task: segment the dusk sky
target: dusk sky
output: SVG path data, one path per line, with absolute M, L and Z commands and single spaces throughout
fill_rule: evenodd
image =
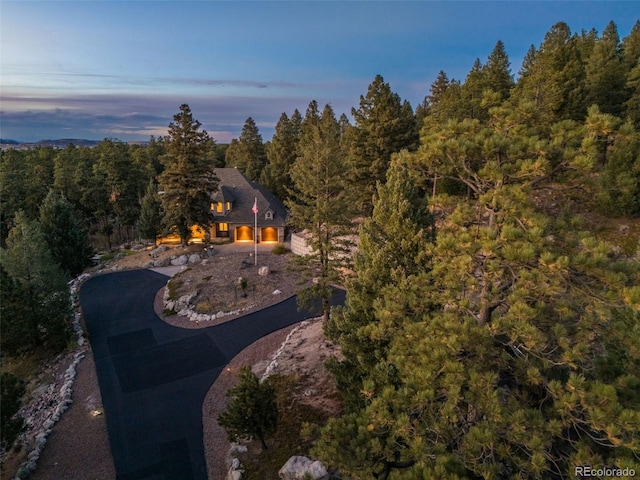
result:
M 504 42 L 514 76 L 520 69 L 522 60 L 530 45 L 538 47 L 553 24 L 564 20 L 574 33 L 595 28 L 600 34 L 611 19 L 617 24 L 621 39 L 626 36 L 640 16 L 640 4 L 634 1 L 450 2 L 328 2 L 110 1 L 0 1 L 0 102 L 0 137 L 22 141 L 64 138 L 148 140 L 150 136 L 166 135 L 168 125 L 181 104 L 188 103 L 194 115 L 220 144 L 238 136 L 247 117 L 254 118 L 266 142 L 282 112 L 305 111 L 310 100 L 332 104 L 337 116 L 356 107 L 376 74 L 381 74 L 395 92 L 415 106 L 423 100 L 440 69 L 450 77 L 463 80 L 477 57 L 484 63 L 499 39 Z

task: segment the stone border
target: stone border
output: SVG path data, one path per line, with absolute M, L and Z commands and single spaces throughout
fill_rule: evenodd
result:
M 46 444 L 47 438 L 55 424 L 59 421 L 61 416 L 69 407 L 72 402 L 71 397 L 78 364 L 86 355 L 88 348 L 81 323 L 82 316 L 78 296 L 78 288 L 92 275 L 84 273 L 69 282 L 69 292 L 74 312 L 74 318 L 72 322 L 72 328 L 76 335 L 76 341 L 78 346 L 73 354 L 73 359 L 64 374 L 62 385 L 58 389 L 56 377 L 44 392 L 19 410 L 18 414 L 23 413 L 35 405 L 44 400 L 43 397 L 50 395 L 42 409 L 38 409 L 40 420 L 45 419 L 40 425 L 28 425 L 24 432 L 19 435 L 22 440 L 29 440 L 33 435 L 33 447 L 27 455 L 27 460 L 20 465 L 15 476 L 15 480 L 21 480 L 28 477 L 36 468 L 38 460 Z M 49 404 L 54 400 L 53 406 Z M 62 357 L 68 358 L 69 354 Z

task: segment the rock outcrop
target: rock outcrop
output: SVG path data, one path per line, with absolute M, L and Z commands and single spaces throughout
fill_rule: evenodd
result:
M 307 480 L 311 479 L 316 480 L 328 478 L 329 474 L 325 466 L 319 461 L 315 461 L 303 456 L 292 456 L 280 470 L 279 475 L 280 479 L 285 480 Z

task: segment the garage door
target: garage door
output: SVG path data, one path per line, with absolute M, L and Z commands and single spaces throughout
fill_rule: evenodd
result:
M 278 232 L 276 228 L 274 227 L 263 227 L 261 233 L 261 240 L 264 242 L 277 242 L 278 240 Z
M 253 241 L 254 239 L 253 228 L 251 227 L 245 226 L 241 226 L 236 228 L 236 240 L 239 241 Z

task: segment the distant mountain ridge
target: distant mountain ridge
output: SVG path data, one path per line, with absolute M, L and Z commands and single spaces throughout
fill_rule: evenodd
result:
M 0 145 L 6 149 L 13 147 L 26 149 L 27 148 L 44 147 L 65 148 L 71 144 L 75 146 L 89 147 L 93 147 L 101 143 L 101 140 L 94 140 L 66 138 L 60 139 L 45 139 L 34 142 L 25 142 L 9 139 L 0 138 Z M 130 142 L 123 142 L 126 143 L 140 145 L 144 145 L 148 144 L 148 141 L 132 141 Z
M 52 146 L 66 146 L 70 144 L 81 146 L 94 146 L 100 143 L 99 141 L 83 139 L 45 139 L 35 142 L 24 142 L 18 141 L 11 139 L 0 139 L 0 143 L 4 144 L 15 145 L 29 145 Z

